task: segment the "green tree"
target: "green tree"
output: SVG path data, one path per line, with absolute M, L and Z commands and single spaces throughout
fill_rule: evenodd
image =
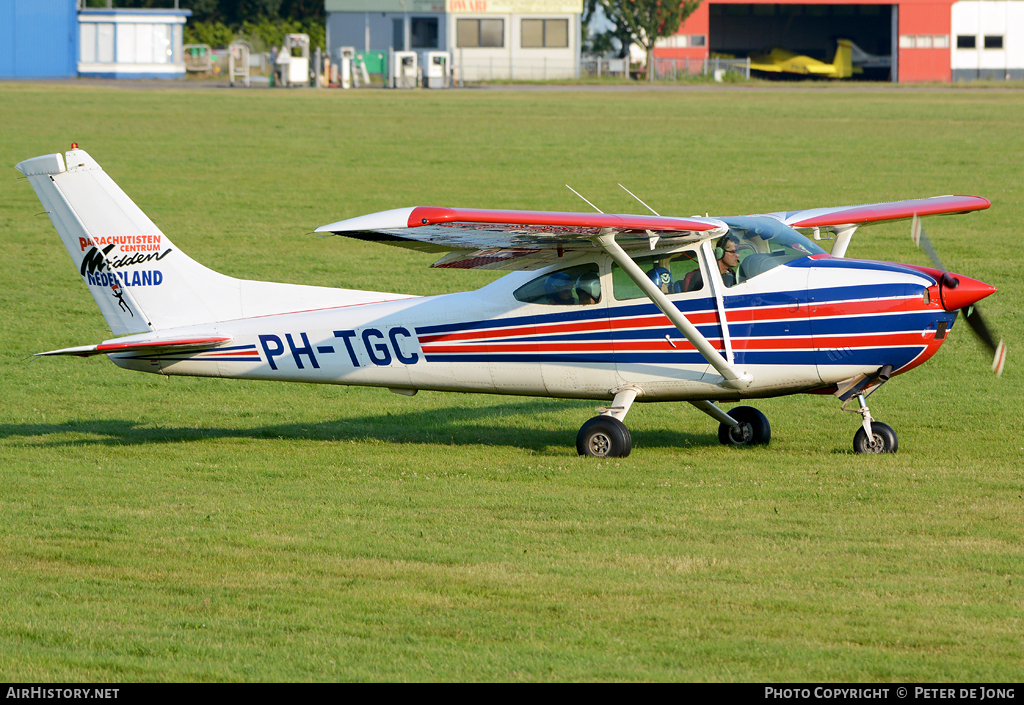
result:
M 652 81 L 654 77 L 653 51 L 657 40 L 674 34 L 685 19 L 689 17 L 699 6 L 701 0 L 600 0 L 609 19 L 619 27 L 628 27 L 635 42 L 645 50 L 647 57 L 647 78 Z
M 626 58 L 629 53 L 629 46 L 633 41 L 632 31 L 623 23 L 613 24 L 612 28 L 599 32 L 593 30 L 592 24 L 600 11 L 604 13 L 604 5 L 603 0 L 585 0 L 582 22 L 584 39 L 583 51 L 588 54 L 603 55 L 615 52 L 618 58 Z

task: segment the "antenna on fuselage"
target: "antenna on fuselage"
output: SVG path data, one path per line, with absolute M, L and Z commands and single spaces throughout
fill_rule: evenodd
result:
M 620 182 L 618 185 L 631 196 L 649 210 L 655 215 L 660 217 L 661 215 L 648 205 L 624 186 Z
M 605 213 L 598 208 L 574 189 L 566 183 L 566 187 L 585 202 L 593 208 L 599 213 Z

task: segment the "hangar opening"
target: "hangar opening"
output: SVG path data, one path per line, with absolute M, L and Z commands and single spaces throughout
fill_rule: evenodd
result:
M 744 57 L 766 52 L 774 48 L 785 49 L 829 64 L 834 60 L 838 39 L 850 39 L 861 51 L 854 50 L 855 72 L 851 80 L 888 81 L 892 77 L 894 43 L 893 38 L 896 21 L 896 6 L 879 4 L 740 4 L 710 3 L 709 8 L 709 51 L 714 54 Z

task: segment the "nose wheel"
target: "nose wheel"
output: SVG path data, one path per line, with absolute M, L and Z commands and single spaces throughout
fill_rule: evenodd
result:
M 869 454 L 894 453 L 898 451 L 898 439 L 893 429 L 886 424 L 872 420 L 870 424 L 871 432 L 870 438 L 863 427 L 854 436 L 853 445 L 855 452 Z

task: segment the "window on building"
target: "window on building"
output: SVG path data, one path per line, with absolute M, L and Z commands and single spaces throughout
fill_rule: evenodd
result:
M 900 48 L 949 48 L 949 35 L 901 35 L 899 41 Z
M 392 47 L 395 51 L 403 51 L 406 49 L 405 44 L 405 26 L 404 19 L 400 18 L 392 19 L 393 30 Z
M 706 35 L 689 35 L 689 47 L 706 47 Z
M 504 46 L 504 19 L 458 19 L 456 28 L 457 40 L 457 46 L 469 48 L 478 47 L 499 48 Z
M 437 48 L 439 39 L 438 22 L 438 18 L 413 17 L 411 20 L 411 47 L 415 49 L 420 48 Z
M 1003 49 L 1003 35 L 984 35 L 984 49 Z
M 95 23 L 80 22 L 79 26 L 80 30 L 80 61 L 84 63 L 94 63 L 96 60 L 96 49 L 97 27 Z
M 113 23 L 97 23 L 96 61 L 100 63 L 114 63 L 114 37 L 115 35 Z
M 521 47 L 526 48 L 563 48 L 568 47 L 568 19 L 523 19 L 521 25 Z
M 957 35 L 957 49 L 976 49 L 976 37 L 973 35 Z

